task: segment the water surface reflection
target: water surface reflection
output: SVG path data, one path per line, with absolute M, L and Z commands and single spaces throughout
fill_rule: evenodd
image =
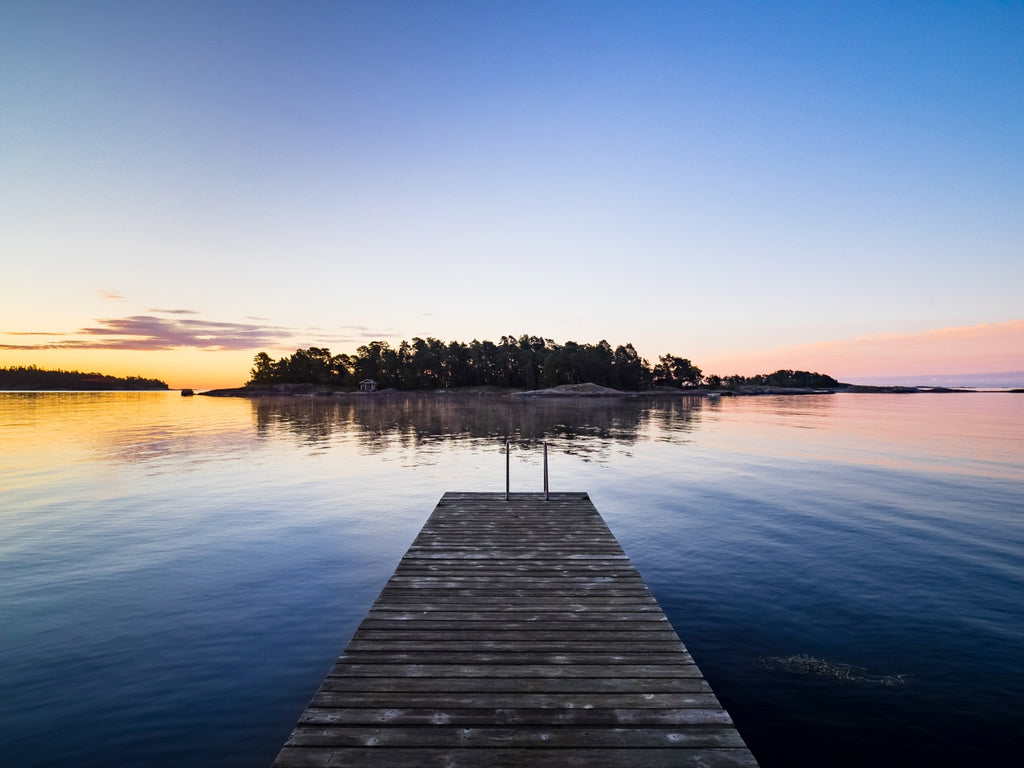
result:
M 498 490 L 504 484 L 503 440 L 513 440 L 513 490 L 540 490 L 539 443 L 552 445 L 552 489 L 588 491 L 680 633 L 764 767 L 1012 763 L 1022 748 L 1015 702 L 1024 699 L 1024 564 L 1024 398 L 1011 395 L 854 395 L 731 399 L 519 400 L 441 395 L 358 398 L 220 399 L 161 393 L 0 393 L 0 624 L 5 630 L 0 672 L 0 761 L 17 766 L 118 765 L 267 765 L 441 494 L 447 490 Z M 762 663 L 805 656 L 826 662 L 814 668 L 848 665 L 907 680 L 903 687 L 858 687 Z
M 544 441 L 558 441 L 560 451 L 589 460 L 606 460 L 610 448 L 626 448 L 643 439 L 684 440 L 688 433 L 699 427 L 704 400 L 696 397 L 660 398 L 656 400 L 607 398 L 546 400 L 432 395 L 413 395 L 369 398 L 287 398 L 262 398 L 249 401 L 258 435 L 266 437 L 287 431 L 300 445 L 319 446 L 355 438 L 361 447 L 370 452 L 382 452 L 398 448 L 421 448 L 447 442 L 493 445 L 508 440 L 521 447 L 536 447 Z

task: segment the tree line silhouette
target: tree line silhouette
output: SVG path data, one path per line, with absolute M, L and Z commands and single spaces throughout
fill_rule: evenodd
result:
M 40 369 L 34 365 L 5 368 L 0 366 L 0 390 L 84 390 L 93 391 L 116 390 L 168 390 L 168 386 L 164 381 L 135 376 L 117 377 L 93 372 L 85 373 L 74 371 Z
M 751 377 L 713 375 L 708 377 L 688 359 L 670 354 L 661 355 L 654 366 L 639 355 L 631 343 L 613 348 L 605 339 L 595 344 L 566 341 L 563 345 L 539 336 L 502 336 L 499 343 L 475 340 L 468 343 L 416 337 L 395 347 L 384 341 L 373 341 L 358 348 L 355 354 L 332 354 L 328 348 L 311 347 L 275 361 L 265 352 L 256 354 L 248 385 L 284 383 L 310 383 L 338 388 L 355 388 L 361 380 L 372 379 L 381 388 L 420 390 L 484 386 L 523 389 L 534 389 L 569 384 L 593 383 L 622 390 L 637 391 L 658 386 L 732 388 L 747 384 L 787 387 L 832 387 L 839 383 L 829 376 L 803 371 L 783 371 Z

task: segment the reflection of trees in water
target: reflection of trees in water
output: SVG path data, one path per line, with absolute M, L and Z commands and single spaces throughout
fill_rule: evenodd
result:
M 428 450 L 455 441 L 494 445 L 509 439 L 517 446 L 536 447 L 545 441 L 556 442 L 560 451 L 598 459 L 610 447 L 627 447 L 645 439 L 680 440 L 696 426 L 703 402 L 698 398 L 643 399 L 509 398 L 421 394 L 365 397 L 264 398 L 251 400 L 258 435 L 288 434 L 308 445 L 321 445 L 335 439 L 353 440 L 368 452 L 380 452 L 398 447 Z

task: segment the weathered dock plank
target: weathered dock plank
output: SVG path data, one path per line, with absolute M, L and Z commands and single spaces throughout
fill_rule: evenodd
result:
M 748 767 L 758 765 L 658 604 L 585 493 L 515 494 L 507 502 L 503 494 L 445 493 L 303 715 L 274 764 L 275 768 L 310 766 L 443 766 L 450 768 L 465 766 L 663 766 Z

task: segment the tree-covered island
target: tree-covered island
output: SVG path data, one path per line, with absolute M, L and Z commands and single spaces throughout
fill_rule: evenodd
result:
M 93 372 L 83 373 L 78 371 L 46 370 L 33 365 L 20 367 L 0 367 L 0 390 L 30 391 L 37 390 L 107 391 L 118 390 L 169 390 L 168 384 L 160 380 L 136 376 L 118 377 Z
M 395 347 L 384 341 L 374 341 L 359 347 L 355 354 L 332 354 L 328 348 L 311 347 L 274 361 L 265 351 L 256 355 L 247 388 L 278 384 L 311 384 L 334 389 L 356 389 L 360 381 L 373 380 L 380 389 L 427 390 L 475 387 L 489 387 L 530 390 L 576 384 L 590 383 L 625 391 L 640 391 L 660 387 L 685 388 L 705 386 L 712 389 L 735 389 L 743 385 L 792 388 L 830 388 L 840 384 L 831 376 L 803 371 L 782 370 L 753 377 L 706 375 L 688 359 L 671 354 L 661 355 L 653 367 L 629 344 L 612 347 L 605 339 L 595 344 L 568 341 L 562 345 L 541 336 L 502 336 L 499 343 L 474 340 L 468 343 L 416 337 Z

